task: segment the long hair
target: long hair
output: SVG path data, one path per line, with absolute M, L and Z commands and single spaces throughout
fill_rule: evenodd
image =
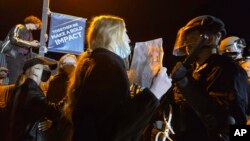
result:
M 78 100 L 80 93 L 81 95 L 82 86 L 84 85 L 85 79 L 90 72 L 91 69 L 90 69 L 89 65 L 91 61 L 89 57 L 90 53 L 91 52 L 84 52 L 79 58 L 78 62 L 77 60 L 77 65 L 73 72 L 71 74 L 69 82 L 69 85 L 67 89 L 66 102 L 66 103 L 63 110 L 66 117 L 67 118 L 71 121 L 72 121 L 72 116 L 75 106 L 76 108 L 77 102 L 77 98 Z
M 124 46 L 123 36 L 123 32 L 125 32 L 125 23 L 123 19 L 119 17 L 115 16 L 108 15 L 104 15 L 100 16 L 94 17 L 88 29 L 87 36 L 88 49 L 93 50 L 97 48 L 105 48 L 110 50 L 113 51 L 114 49 L 115 44 L 117 44 L 122 47 Z
M 67 118 L 71 121 L 72 121 L 72 115 L 77 104 L 78 103 L 79 95 L 82 94 L 82 89 L 84 85 L 85 81 L 85 79 L 89 74 L 94 66 L 94 65 L 89 56 L 94 49 L 99 48 L 105 48 L 112 51 L 114 46 L 114 43 L 118 44 L 123 43 L 123 33 L 125 29 L 125 25 L 124 20 L 118 17 L 108 15 L 104 15 L 102 16 L 98 16 L 94 18 L 93 19 L 88 29 L 87 38 L 88 48 L 89 48 L 87 52 L 82 53 L 77 62 L 77 64 L 76 68 L 73 73 L 71 73 L 66 99 L 67 101 L 64 107 L 64 113 Z

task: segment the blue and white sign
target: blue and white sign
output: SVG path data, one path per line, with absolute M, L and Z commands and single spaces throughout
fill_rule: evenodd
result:
M 86 23 L 86 19 L 79 17 L 56 13 L 52 13 L 51 16 L 50 26 L 49 35 L 48 51 L 53 52 L 68 53 L 73 54 L 77 54 L 77 55 L 81 54 L 84 50 L 85 29 Z

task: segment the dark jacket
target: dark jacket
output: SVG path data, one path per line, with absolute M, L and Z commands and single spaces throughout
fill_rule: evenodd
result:
M 61 70 L 60 69 L 59 73 L 52 77 L 52 79 L 50 80 L 48 89 L 46 94 L 48 101 L 55 103 L 58 103 L 59 102 L 66 96 L 68 83 L 69 79 L 69 73 L 68 75 L 65 71 Z
M 39 132 L 36 124 L 45 118 L 46 111 L 48 106 L 46 98 L 42 91 L 35 81 L 29 78 L 20 86 L 20 87 L 16 88 L 16 92 L 15 96 L 13 100 L 13 106 L 10 119 L 11 120 L 10 131 L 10 141 L 41 141 L 38 136 L 36 135 L 41 135 Z
M 25 61 L 29 58 L 31 57 L 30 50 L 31 52 L 31 41 L 33 41 L 33 39 L 32 32 L 26 28 L 27 27 L 21 24 L 19 24 L 15 26 L 10 30 L 5 39 L 1 49 L 6 56 L 7 67 L 9 71 L 9 84 L 15 84 L 17 78 L 20 73 L 22 73 L 22 69 Z
M 246 72 L 235 62 L 230 58 L 224 56 L 216 55 L 211 55 L 204 63 L 202 68 L 198 70 L 193 70 L 187 77 L 189 82 L 184 88 L 179 84 L 179 88 L 186 101 L 180 102 L 180 112 L 178 116 L 183 119 L 175 122 L 184 123 L 179 126 L 185 134 L 186 137 L 179 140 L 190 140 L 195 138 L 197 140 L 202 140 L 206 139 L 215 141 L 216 140 L 228 140 L 229 125 L 234 123 L 233 119 L 235 120 L 235 124 L 246 124 L 246 113 L 248 102 L 248 82 Z M 182 129 L 185 127 L 187 129 Z M 175 120 L 175 117 L 172 118 Z M 178 133 L 175 134 L 178 136 Z
M 132 98 L 129 91 L 129 83 L 124 63 L 120 57 L 112 52 L 102 48 L 98 48 L 91 53 L 86 53 L 84 60 L 88 60 L 81 65 L 81 75 L 82 81 L 79 89 L 77 89 L 75 94 L 77 98 L 77 105 L 74 110 L 73 115 L 73 122 L 74 130 L 73 141 L 90 141 L 129 141 L 138 140 L 141 129 L 146 125 L 151 118 L 156 108 L 159 104 L 158 99 L 152 94 L 150 90 L 146 88 L 140 93 Z
M 52 117 L 51 120 L 53 120 L 53 126 L 48 131 L 48 135 L 47 137 L 48 141 L 69 141 L 69 139 L 72 133 L 71 123 L 65 118 L 63 113 L 61 113 L 63 108 L 59 108 L 57 112 L 52 111 L 48 111 L 50 116 Z M 62 70 L 59 70 L 58 74 L 57 74 L 54 76 L 52 78 L 49 83 L 49 86 L 46 94 L 48 102 L 53 103 L 55 103 L 59 105 L 62 105 L 61 107 L 64 105 L 63 102 L 67 92 L 67 88 L 69 79 L 69 74 Z
M 8 56 L 10 56 L 14 58 L 16 57 L 17 53 L 24 54 L 28 54 L 29 50 L 29 47 L 31 47 L 30 41 L 33 41 L 33 37 L 31 31 L 28 30 L 24 25 L 20 24 L 14 26 L 9 32 L 6 37 L 2 45 L 0 53 L 1 52 L 2 52 L 6 54 Z

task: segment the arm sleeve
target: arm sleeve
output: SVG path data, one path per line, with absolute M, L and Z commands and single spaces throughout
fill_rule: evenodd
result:
M 32 47 L 31 46 L 31 42 L 26 40 L 21 39 L 21 29 L 24 27 L 20 25 L 18 25 L 14 27 L 11 32 L 9 36 L 10 40 L 11 43 L 17 46 L 28 48 Z
M 152 93 L 147 87 L 143 91 L 136 95 L 132 98 L 126 103 L 124 103 L 123 108 L 121 111 L 121 113 L 117 119 L 118 125 L 120 130 L 117 134 L 117 139 L 120 138 L 122 139 L 128 135 L 135 135 L 143 129 L 150 121 L 160 103 L 159 102 L 159 101 Z
M 96 99 L 99 106 L 98 107 L 101 112 L 101 115 L 105 117 L 105 115 L 114 117 L 112 122 L 114 126 L 113 128 L 116 133 L 114 133 L 114 140 L 117 140 L 125 138 L 129 135 L 136 134 L 144 127 L 145 127 L 150 120 L 156 109 L 159 104 L 159 100 L 152 94 L 150 90 L 146 88 L 140 93 L 136 95 L 132 98 L 129 91 L 129 83 L 126 72 L 125 70 L 118 66 L 110 64 L 97 69 L 96 76 L 98 73 L 98 77 L 91 77 L 92 80 L 95 79 L 95 84 L 91 84 L 96 86 L 95 89 L 97 89 L 99 97 Z
M 204 123 L 208 130 L 213 131 L 229 131 L 229 124 L 243 124 L 246 122 L 245 109 L 246 103 L 244 100 L 247 94 L 247 83 L 246 78 L 242 75 L 237 74 L 235 75 L 231 75 L 231 77 L 225 80 L 225 76 L 218 78 L 222 80 L 214 80 L 214 84 L 210 84 L 220 88 L 216 91 L 206 89 L 202 89 L 192 77 L 188 77 L 188 84 L 184 87 L 179 86 L 180 90 L 191 106 Z M 224 81 L 224 85 L 218 84 L 222 81 Z M 223 80 L 221 78 L 224 78 Z
M 33 92 L 29 91 L 30 93 L 28 97 L 28 100 L 26 104 L 28 105 L 24 106 L 27 108 L 28 112 L 29 113 L 30 113 L 35 120 L 37 120 L 45 116 L 47 108 L 48 108 L 48 106 L 46 98 L 44 95 L 36 92 Z

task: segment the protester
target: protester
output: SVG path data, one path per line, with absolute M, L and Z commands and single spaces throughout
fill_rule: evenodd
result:
M 56 75 L 52 76 L 52 78 L 50 79 L 48 88 L 46 96 L 50 102 L 57 103 L 61 101 L 66 95 L 67 91 L 68 82 L 70 78 L 70 74 L 73 72 L 76 65 L 77 60 L 75 55 L 69 54 L 65 54 L 67 55 L 62 56 L 58 62 L 58 71 Z
M 30 57 L 30 53 L 33 47 L 34 48 L 38 48 L 40 44 L 37 40 L 33 40 L 32 31 L 35 30 L 41 29 L 42 24 L 40 19 L 34 16 L 29 16 L 24 19 L 24 25 L 22 24 L 18 24 L 13 27 L 9 32 L 6 37 L 2 45 L 2 51 L 6 56 L 7 67 L 9 71 L 9 84 L 13 84 L 15 83 L 18 76 L 22 71 L 22 67 L 23 67 L 25 61 Z
M 6 141 L 7 140 L 8 128 L 9 122 L 10 124 L 9 117 L 10 108 L 9 104 L 14 90 L 14 85 L 5 85 L 3 82 L 3 80 L 7 77 L 8 69 L 4 67 L 0 67 L 0 126 L 1 124 L 0 133 L 0 138 L 2 141 Z
M 33 58 L 26 61 L 23 67 L 23 73 L 19 77 L 17 82 L 15 86 L 15 94 L 12 102 L 12 106 L 10 118 L 10 128 L 9 141 L 31 140 L 34 141 L 41 141 L 45 140 L 43 135 L 43 131 L 45 131 L 50 128 L 52 124 L 51 120 L 46 119 L 49 115 L 46 114 L 49 109 L 57 108 L 53 105 L 49 105 L 47 101 L 45 96 L 39 86 L 40 82 L 42 81 L 44 82 L 48 80 L 50 76 L 50 70 L 48 64 L 51 68 L 55 68 L 56 64 L 48 62 L 42 58 Z
M 180 112 L 173 115 L 173 119 L 179 119 L 173 124 L 176 135 L 174 140 L 200 140 L 219 141 L 220 140 L 229 141 L 229 125 L 234 124 L 246 124 L 247 97 L 248 87 L 247 76 L 244 70 L 234 61 L 230 58 L 217 54 L 217 48 L 220 40 L 225 34 L 224 23 L 219 19 L 210 15 L 203 15 L 195 18 L 190 21 L 183 27 L 179 30 L 174 49 L 173 54 L 178 56 L 187 54 L 189 58 L 183 63 L 177 63 L 172 72 L 172 78 L 176 86 L 180 92 L 179 95 L 176 101 L 179 111 Z
M 55 103 L 59 105 L 64 104 L 65 98 L 67 91 L 67 87 L 69 84 L 70 76 L 71 74 L 74 70 L 76 65 L 77 59 L 75 55 L 71 54 L 67 54 L 63 56 L 62 56 L 58 62 L 58 71 L 56 75 L 52 76 L 48 84 L 48 88 L 46 96 L 47 96 L 47 100 L 52 103 Z M 72 132 L 70 123 L 61 112 L 62 110 L 63 109 L 58 109 L 59 114 L 53 115 L 53 113 L 50 113 L 51 116 L 52 114 L 54 118 L 53 123 L 55 123 L 55 125 L 50 129 L 48 134 L 49 138 L 49 140 L 54 141 L 68 141 L 71 136 Z M 60 134 L 60 136 L 54 136 L 57 135 Z
M 171 80 L 166 73 L 166 68 L 162 67 L 156 77 L 154 78 L 152 86 L 149 88 L 138 88 L 139 93 L 131 97 L 129 91 L 129 83 L 125 65 L 123 61 L 130 53 L 129 41 L 130 41 L 126 31 L 125 23 L 123 19 L 115 16 L 105 15 L 94 17 L 89 27 L 87 35 L 88 50 L 81 55 L 79 59 L 75 70 L 70 81 L 70 86 L 68 90 L 68 102 L 65 108 L 65 113 L 72 120 L 74 129 L 73 137 L 72 141 L 79 141 L 86 140 L 97 141 L 101 140 L 106 141 L 135 140 L 139 140 L 141 130 L 148 122 L 159 104 L 159 100 L 171 86 Z

